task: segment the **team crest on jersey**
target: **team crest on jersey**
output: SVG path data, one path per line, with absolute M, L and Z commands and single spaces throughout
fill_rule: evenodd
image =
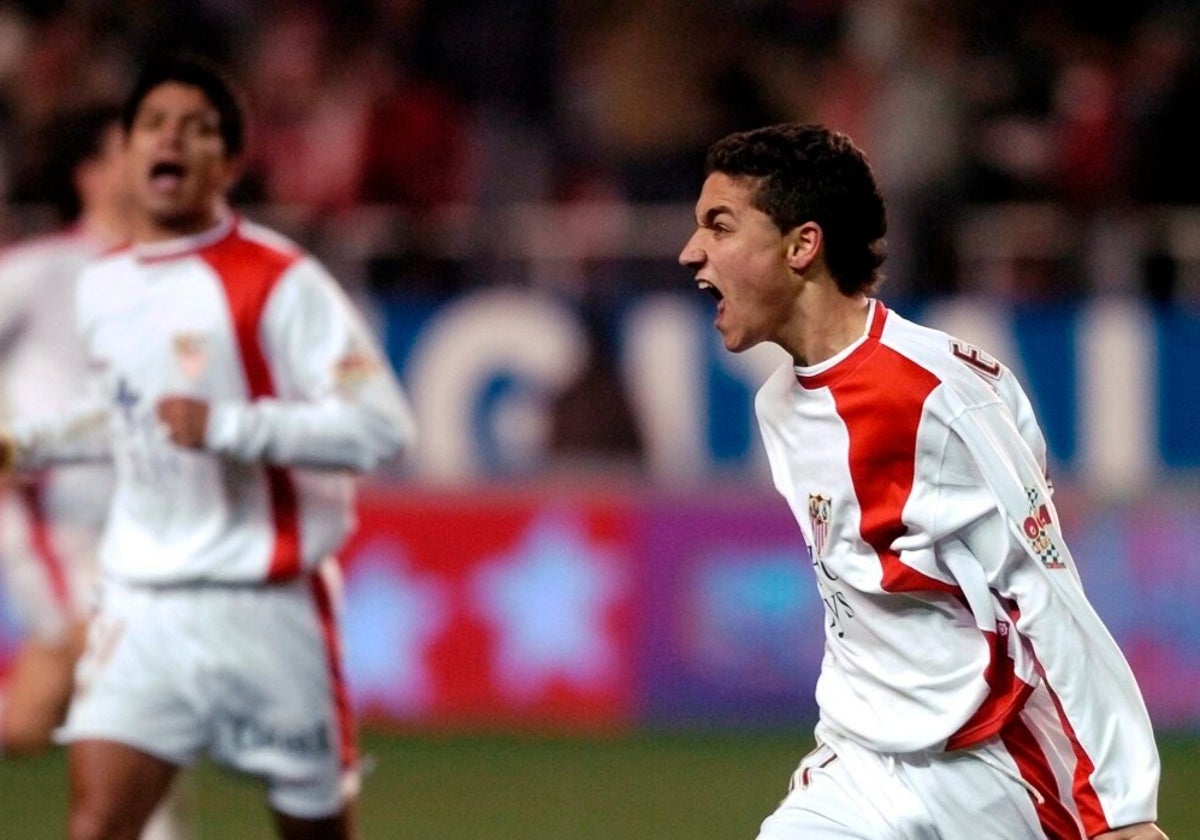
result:
M 827 542 L 831 516 L 832 501 L 830 497 L 817 493 L 810 493 L 808 500 L 808 510 L 813 542 L 814 559 L 818 561 L 823 559 Z
M 1057 547 L 1046 530 L 1046 526 L 1052 523 L 1052 519 L 1048 505 L 1040 502 L 1040 491 L 1036 488 L 1026 487 L 1025 491 L 1030 507 L 1030 513 L 1022 523 L 1022 528 L 1033 550 L 1047 569 L 1064 569 L 1065 564 Z
M 207 366 L 208 358 L 208 340 L 206 334 L 190 332 L 174 334 L 172 341 L 173 351 L 180 368 L 186 378 L 193 381 L 198 380 L 203 374 Z
M 369 354 L 355 350 L 348 353 L 336 362 L 333 371 L 333 377 L 336 388 L 344 395 L 354 395 L 364 383 L 368 381 L 378 370 L 380 366 L 377 360 Z

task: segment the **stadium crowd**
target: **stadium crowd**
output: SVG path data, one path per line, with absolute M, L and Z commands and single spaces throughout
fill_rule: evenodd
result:
M 463 263 L 429 231 L 452 208 L 498 209 L 523 203 L 570 205 L 691 203 L 706 143 L 726 131 L 782 120 L 820 121 L 846 131 L 868 148 L 890 208 L 888 289 L 894 295 L 925 297 L 973 289 L 963 223 L 968 208 L 1052 206 L 1052 221 L 1029 211 L 1008 222 L 1010 234 L 1048 240 L 992 290 L 1016 299 L 1055 298 L 1114 288 L 1168 301 L 1187 293 L 1144 210 L 1200 205 L 1200 170 L 1192 159 L 1200 130 L 1187 112 L 1200 97 L 1199 7 L 1169 0 L 1104 6 L 1062 0 L 997 4 L 968 0 L 620 0 L 516 0 L 512 2 L 401 0 L 174 0 L 168 3 L 10 0 L 0 4 L 0 191 L 6 210 L 2 239 L 36 223 L 15 210 L 45 201 L 38 134 L 63 107 L 117 95 L 145 55 L 183 45 L 220 59 L 242 80 L 256 116 L 237 198 L 285 214 L 288 228 L 341 270 L 350 261 L 364 283 L 388 290 L 447 291 L 525 277 L 480 224 L 470 230 L 473 252 L 493 258 Z M 669 248 L 662 259 L 600 261 L 584 272 L 582 296 L 613 280 L 644 287 L 678 283 L 679 275 Z M 1107 273 L 1095 242 L 1115 231 L 1130 245 Z M 363 208 L 386 208 L 385 221 L 364 224 Z M 347 239 L 363 246 L 346 259 Z M 1067 230 L 1079 248 L 1061 246 Z

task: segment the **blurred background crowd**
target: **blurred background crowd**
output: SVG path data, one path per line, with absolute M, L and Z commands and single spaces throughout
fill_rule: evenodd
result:
M 1200 296 L 1189 250 L 1200 204 L 1200 125 L 1190 113 L 1200 100 L 1200 6 L 1186 2 L 1099 4 L 1057 0 L 993 3 L 971 0 L 170 0 L 8 0 L 0 3 L 0 195 L 4 200 L 4 240 L 38 225 L 37 206 L 46 202 L 44 129 L 65 105 L 120 96 L 146 54 L 181 45 L 218 57 L 242 81 L 252 110 L 251 140 L 239 196 L 319 252 L 346 282 L 385 292 L 443 295 L 477 286 L 512 282 L 551 284 L 585 300 L 687 282 L 673 258 L 690 224 L 690 212 L 650 214 L 657 206 L 691 208 L 707 144 L 728 131 L 784 120 L 820 121 L 845 130 L 868 150 L 890 205 L 888 294 L 921 299 L 971 291 L 1024 302 L 1116 291 L 1167 303 Z

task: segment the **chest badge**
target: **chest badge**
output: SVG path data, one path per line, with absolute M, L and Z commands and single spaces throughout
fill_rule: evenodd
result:
M 172 341 L 172 346 L 175 357 L 181 371 L 188 380 L 194 382 L 202 377 L 207 367 L 208 361 L 208 339 L 204 333 L 189 332 L 174 334 Z
M 817 493 L 810 493 L 808 499 L 808 511 L 813 543 L 814 561 L 819 561 L 823 559 L 828 536 L 831 516 L 832 501 L 830 497 Z

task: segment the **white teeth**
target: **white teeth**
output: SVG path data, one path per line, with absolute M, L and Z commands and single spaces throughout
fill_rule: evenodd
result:
M 703 280 L 698 280 L 698 285 L 699 289 L 704 290 L 714 288 L 710 282 Z

